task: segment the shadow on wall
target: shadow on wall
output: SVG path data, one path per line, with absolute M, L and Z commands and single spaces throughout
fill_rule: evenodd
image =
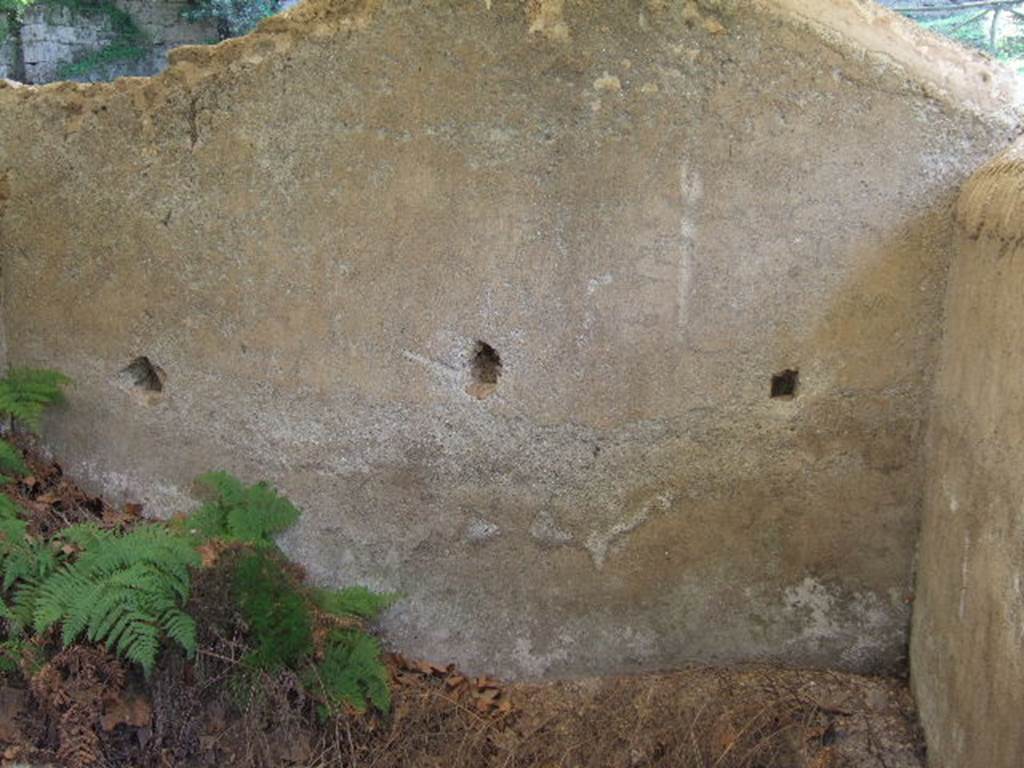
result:
M 168 51 L 182 45 L 211 44 L 248 33 L 263 19 L 298 5 L 301 0 L 0 0 L 0 77 L 31 84 L 43 84 L 60 80 L 95 82 L 126 76 L 151 76 L 166 68 Z

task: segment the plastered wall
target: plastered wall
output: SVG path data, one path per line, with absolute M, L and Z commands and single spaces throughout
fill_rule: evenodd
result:
M 396 646 L 497 674 L 539 677 L 761 658 L 874 672 L 904 668 L 914 554 L 922 503 L 921 437 L 936 358 L 957 188 L 1011 133 L 1003 75 L 877 9 L 847 0 L 815 3 L 571 2 L 308 2 L 239 41 L 175 52 L 167 73 L 108 85 L 0 89 L 0 228 L 8 362 L 59 367 L 76 379 L 69 406 L 47 423 L 46 442 L 76 476 L 164 516 L 191 507 L 191 478 L 216 466 L 276 483 L 306 510 L 283 546 L 321 581 L 400 590 L 407 596 L 385 621 Z M 796 393 L 772 398 L 773 376 L 796 372 Z M 919 45 L 946 64 L 921 73 Z M 154 366 L 153 377 L 123 371 L 142 356 Z
M 957 250 L 950 275 L 946 327 L 927 448 L 927 480 L 912 637 L 912 681 L 929 743 L 930 764 L 936 768 L 1016 768 L 1024 758 L 1024 732 L 1019 721 L 1024 705 L 1024 424 L 1024 144 L 1019 143 L 979 171 L 968 184 L 958 204 Z

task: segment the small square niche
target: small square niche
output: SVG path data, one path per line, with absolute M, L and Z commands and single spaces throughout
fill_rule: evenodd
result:
M 797 390 L 799 383 L 799 372 L 794 369 L 787 369 L 775 374 L 771 378 L 771 393 L 770 395 L 772 399 L 793 399 L 796 395 Z

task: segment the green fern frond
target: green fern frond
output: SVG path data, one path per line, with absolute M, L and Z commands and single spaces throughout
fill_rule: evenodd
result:
M 184 649 L 189 656 L 193 656 L 197 649 L 197 629 L 195 621 L 191 616 L 179 609 L 173 608 L 165 612 L 160 618 L 160 623 L 165 629 L 167 635 Z
M 373 620 L 382 612 L 393 605 L 401 596 L 397 593 L 378 593 L 361 586 L 356 586 L 337 590 L 318 588 L 312 590 L 312 597 L 316 605 L 325 612 L 342 617 L 350 616 Z
M 139 664 L 148 676 L 154 665 L 161 637 L 166 636 L 181 645 L 191 657 L 196 651 L 195 622 L 182 610 L 189 597 L 191 578 L 190 569 L 200 564 L 200 558 L 188 540 L 160 525 L 145 525 L 126 533 L 114 534 L 86 524 L 64 530 L 63 536 L 82 548 L 76 559 L 62 567 L 40 584 L 35 597 L 33 623 L 39 633 L 60 622 L 63 644 L 68 645 L 85 636 L 89 641 L 104 643 L 116 653 Z
M 5 440 L 0 440 L 0 483 L 4 483 L 12 481 L 10 475 L 19 476 L 28 475 L 29 469 L 20 451 L 13 445 Z
M 40 583 L 51 575 L 59 566 L 60 558 L 57 552 L 45 542 L 40 541 L 29 535 L 27 522 L 17 517 L 18 509 L 6 496 L 0 495 L 0 593 L 9 593 L 9 602 L 3 615 L 8 621 L 10 633 L 17 635 L 31 625 L 35 601 Z
M 0 642 L 0 673 L 9 673 L 16 672 L 20 666 L 20 662 L 24 652 L 25 646 L 25 641 L 20 638 L 8 638 Z
M 56 553 L 44 543 L 38 541 L 28 535 L 28 525 L 26 521 L 0 514 L 0 571 L 3 575 L 0 581 L 0 589 L 7 591 L 19 580 L 37 581 L 49 575 L 56 567 L 58 562 Z
M 12 499 L 5 495 L 0 494 L 0 520 L 17 519 L 19 512 L 19 507 Z
M 80 523 L 63 528 L 59 534 L 61 539 L 76 546 L 80 549 L 88 549 L 95 546 L 98 541 L 113 538 L 113 532 L 101 528 L 95 523 Z
M 338 715 L 345 705 L 363 713 L 371 704 L 380 711 L 387 712 L 391 706 L 390 676 L 387 668 L 381 660 L 381 649 L 377 640 L 364 632 L 356 630 L 334 631 L 328 639 L 322 662 L 306 675 L 306 682 L 326 704 L 326 714 Z
M 9 414 L 34 431 L 39 429 L 42 415 L 46 408 L 63 401 L 63 389 L 72 382 L 69 378 L 58 372 L 50 370 L 22 368 L 13 370 L 4 378 L 0 380 L 0 413 Z
M 286 498 L 280 495 L 270 486 L 262 482 L 248 487 L 228 472 L 218 471 L 200 476 L 196 482 L 210 492 L 213 498 L 189 517 L 187 525 L 191 532 L 203 539 L 218 538 L 261 546 L 272 545 L 274 536 L 292 526 L 300 515 L 300 511 Z
M 294 668 L 313 652 L 312 619 L 310 610 L 303 596 L 296 588 L 277 560 L 264 549 L 240 559 L 236 566 L 234 581 L 235 594 L 242 614 L 249 628 L 256 650 L 248 661 L 258 668 L 272 670 L 283 666 Z

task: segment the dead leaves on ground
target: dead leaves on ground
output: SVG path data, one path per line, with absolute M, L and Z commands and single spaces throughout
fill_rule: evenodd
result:
M 126 688 L 126 671 L 122 664 L 104 648 L 77 644 L 61 651 L 33 677 L 30 684 L 32 692 L 48 717 L 55 723 L 59 744 L 56 755 L 60 764 L 75 768 L 85 768 L 99 763 L 102 753 L 100 729 L 109 733 L 119 726 L 148 727 L 152 720 L 152 708 L 146 696 L 130 693 Z
M 514 706 L 506 690 L 499 681 L 486 677 L 470 677 L 459 673 L 454 665 L 440 666 L 424 660 L 410 660 L 399 654 L 390 654 L 389 661 L 394 671 L 393 675 L 395 680 L 399 685 L 442 688 L 446 696 L 456 702 L 469 706 L 479 714 L 501 719 L 511 714 Z
M 129 503 L 119 507 L 112 506 L 99 497 L 85 492 L 66 477 L 60 464 L 44 459 L 28 448 L 25 452 L 25 460 L 31 470 L 31 474 L 3 487 L 3 492 L 30 513 L 28 519 L 30 532 L 37 537 L 49 538 L 63 528 L 80 523 L 95 523 L 105 528 L 121 528 L 133 525 L 141 516 L 142 508 L 140 504 Z M 19 447 L 26 448 L 19 440 Z

